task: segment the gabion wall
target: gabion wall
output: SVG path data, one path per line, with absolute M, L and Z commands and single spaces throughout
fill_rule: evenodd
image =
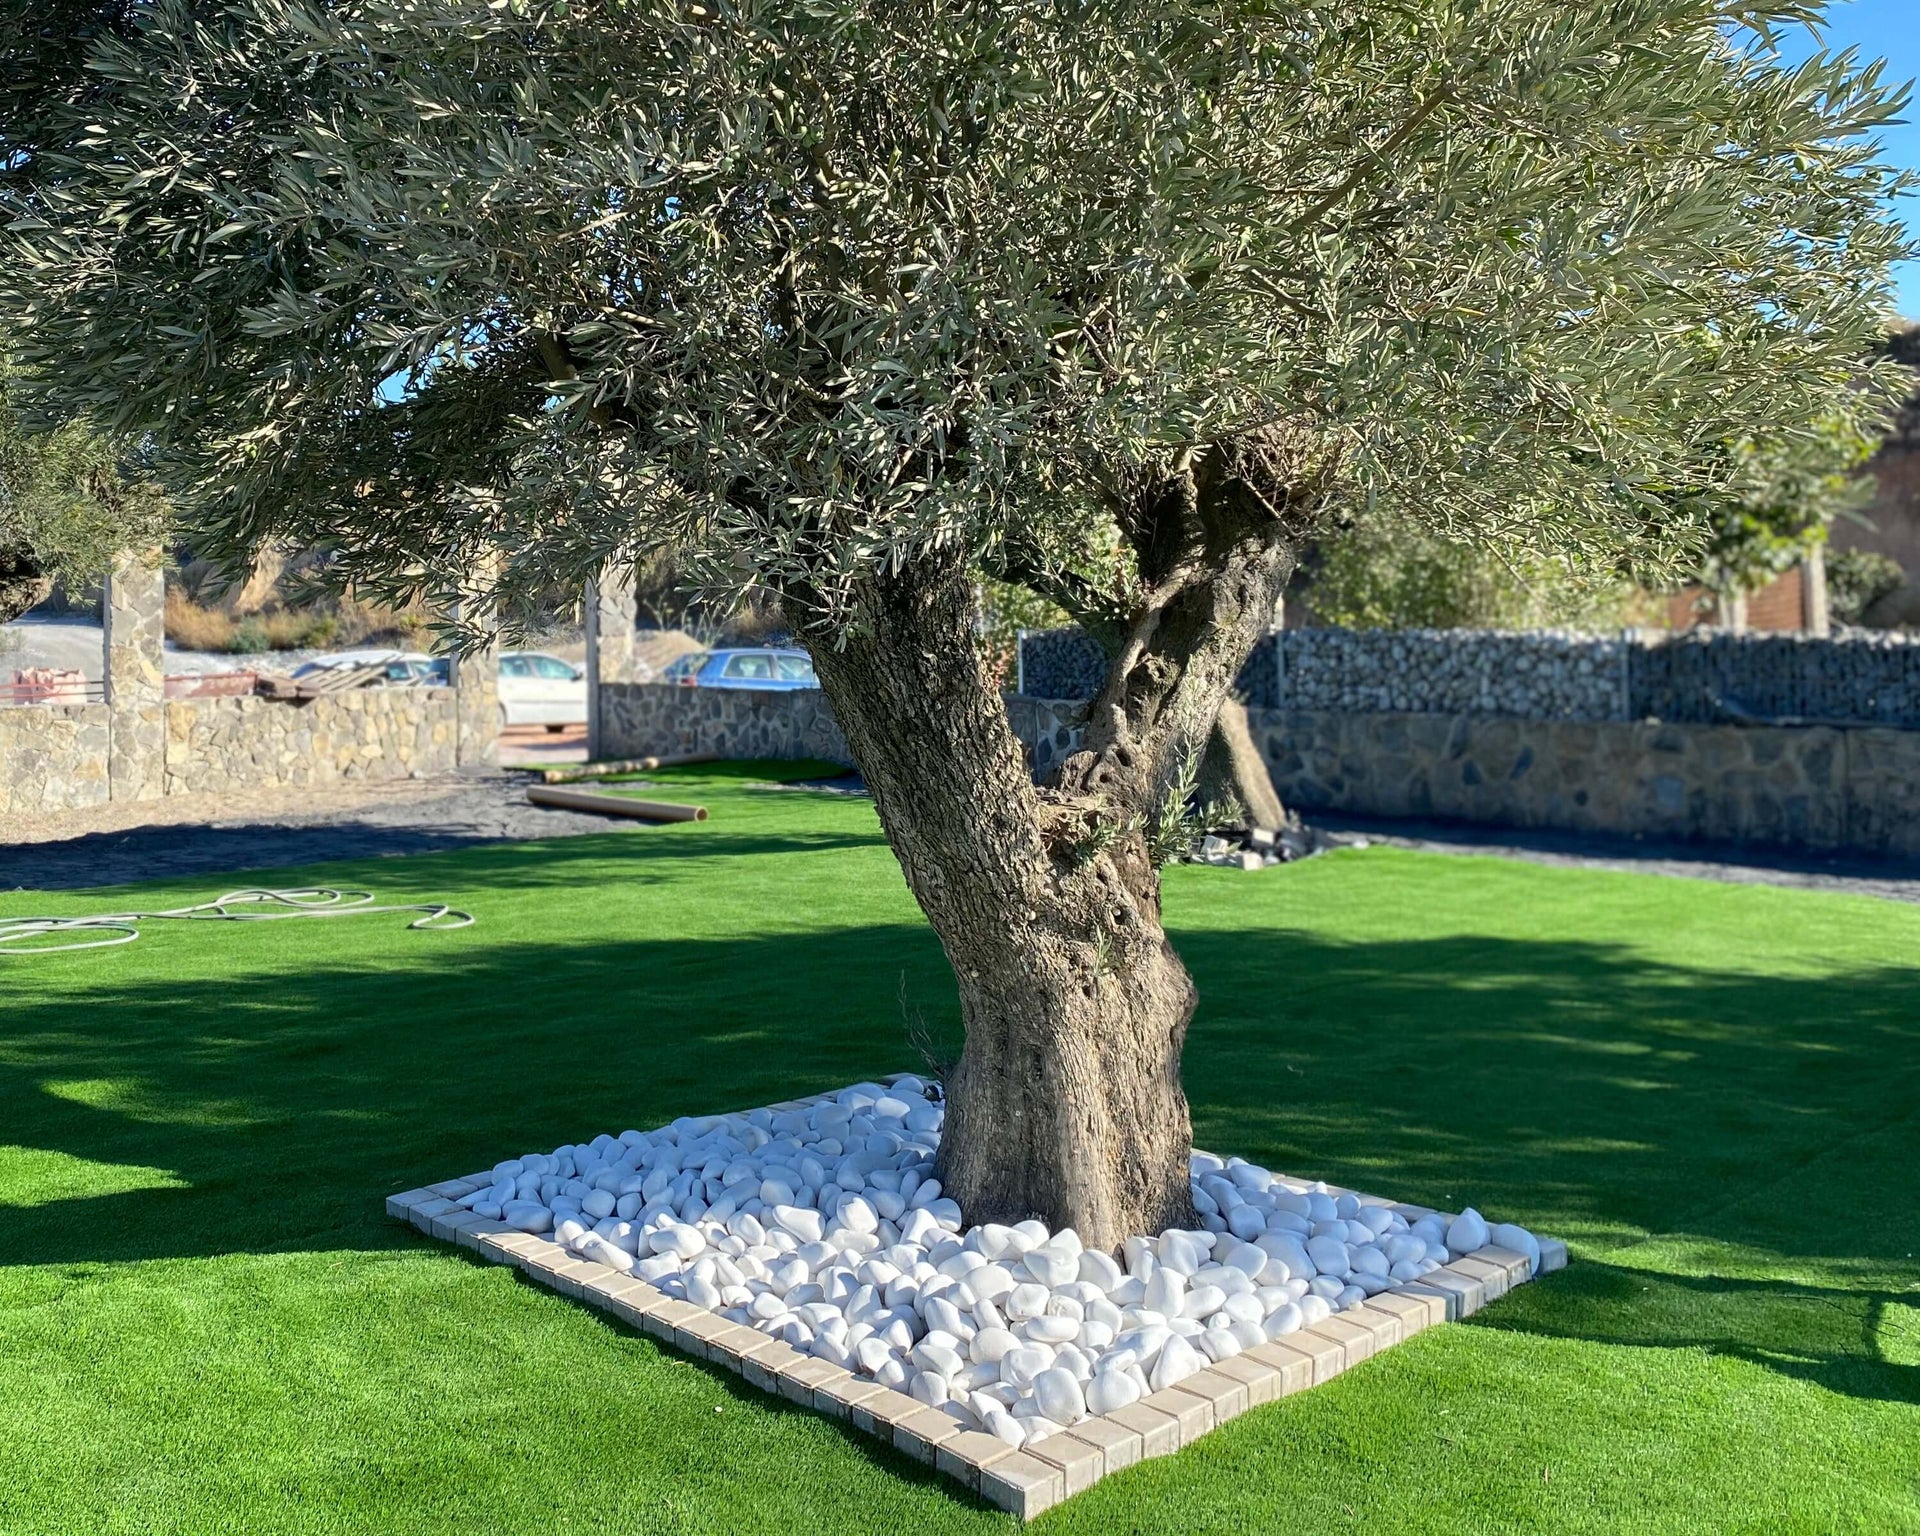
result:
M 1078 628 L 1029 632 L 1021 640 L 1020 692 L 1030 698 L 1075 701 L 1092 700 L 1106 677 L 1107 659 L 1100 647 Z M 1238 690 L 1250 707 L 1270 708 L 1278 705 L 1278 680 L 1275 649 L 1269 643 L 1258 644 L 1238 678 Z
M 1755 720 L 1825 724 L 1868 724 L 1920 730 L 1920 645 L 1903 635 L 1855 633 L 1829 641 L 1786 635 L 1722 635 L 1678 637 L 1661 644 L 1632 646 L 1629 661 L 1633 717 L 1709 724 Z
M 1349 631 L 1331 629 L 1287 631 L 1278 637 L 1281 656 L 1281 707 L 1350 712 L 1399 712 L 1509 716 L 1533 719 L 1607 721 L 1627 718 L 1626 641 L 1546 632 L 1435 631 Z
M 1590 722 L 1661 720 L 1691 723 L 1807 723 L 1920 729 L 1920 644 L 1902 635 L 1853 632 L 1830 640 L 1790 635 L 1695 635 L 1656 638 L 1583 636 L 1560 632 L 1414 631 L 1301 629 L 1261 642 L 1240 677 L 1240 690 L 1250 707 L 1377 713 L 1424 713 Z M 1032 633 L 1023 640 L 1023 689 L 1030 698 L 1091 699 L 1105 673 L 1105 658 L 1096 645 L 1077 629 Z

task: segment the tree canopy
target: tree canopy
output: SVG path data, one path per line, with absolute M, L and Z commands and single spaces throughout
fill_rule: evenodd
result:
M 10 372 L 0 356 L 0 622 L 10 621 L 46 597 L 57 580 L 76 586 L 99 580 L 118 551 L 153 545 L 162 535 L 169 509 L 158 487 L 129 463 L 125 454 L 84 419 L 67 420 L 33 431 L 16 410 Z
M 1400 506 L 1435 532 L 1635 570 L 1676 569 L 1698 554 L 1698 507 L 1738 479 L 1725 443 L 1790 444 L 1885 411 L 1884 368 L 1869 362 L 1900 237 L 1872 133 L 1900 108 L 1876 66 L 1824 55 L 1783 65 L 1775 33 L 1819 16 L 1800 0 L 1004 0 L 145 0 L 99 31 L 67 87 L 11 98 L 0 177 L 0 295 L 37 385 L 162 448 L 196 524 L 237 553 L 269 539 L 338 549 L 335 578 L 395 594 L 523 595 L 668 549 L 711 588 L 768 590 L 803 634 L 909 885 L 952 958 L 968 1040 L 949 1077 L 939 1177 L 974 1222 L 1038 1215 L 1095 1246 L 1193 1221 L 1179 1056 L 1195 992 L 1161 925 L 1156 861 L 1183 785 L 1306 539 L 1331 519 Z M 1096 623 L 1114 660 L 1075 750 L 1037 787 L 1012 736 L 974 624 L 977 572 L 1015 582 Z
M 591 5 L 158 0 L 95 32 L 85 90 L 19 101 L 1 137 L 37 147 L 7 176 L 8 300 L 28 320 L 27 350 L 53 388 L 119 427 L 163 433 L 179 453 L 194 503 L 231 543 L 341 536 L 344 576 L 432 583 L 496 553 L 508 584 L 529 585 L 666 541 L 699 552 L 707 581 L 802 583 L 831 603 L 863 569 L 954 543 L 1045 580 L 1141 477 L 1208 446 L 1258 455 L 1292 507 L 1411 497 L 1440 529 L 1674 567 L 1690 535 L 1647 490 L 1684 466 L 1712 489 L 1705 445 L 1860 420 L 1884 404 L 1861 380 L 1898 238 L 1879 201 L 1893 182 L 1866 136 L 1897 108 L 1874 68 L 1824 56 L 1784 69 L 1769 51 L 1770 30 L 1814 17 L 1803 4 L 1630 0 L 1604 6 L 1158 3 Z

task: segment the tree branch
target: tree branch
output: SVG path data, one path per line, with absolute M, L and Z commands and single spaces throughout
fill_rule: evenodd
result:
M 1364 158 L 1343 181 L 1323 195 L 1296 223 L 1302 226 L 1314 224 L 1343 198 L 1358 187 L 1366 177 L 1384 158 L 1409 140 L 1422 124 L 1454 95 L 1451 81 L 1444 80 L 1420 102 L 1406 120 L 1379 147 Z
M 1275 602 L 1295 564 L 1296 550 L 1312 511 L 1323 501 L 1328 465 L 1310 465 L 1282 429 L 1276 429 L 1198 453 L 1173 479 L 1142 488 L 1151 504 L 1130 522 L 1150 531 L 1160 554 L 1177 545 L 1179 556 L 1164 561 L 1117 650 L 1103 689 L 1092 705 L 1081 750 L 1061 763 L 1055 781 L 1064 790 L 1105 796 L 1136 812 L 1150 811 L 1187 758 L 1200 751 L 1255 642 L 1270 626 Z

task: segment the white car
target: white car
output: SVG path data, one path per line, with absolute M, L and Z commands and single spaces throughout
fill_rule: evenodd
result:
M 386 667 L 386 681 L 391 684 L 445 686 L 447 678 L 447 664 L 444 658 L 436 658 L 426 654 L 376 649 L 362 649 L 324 654 L 297 666 L 291 674 L 297 681 L 323 672 L 349 670 L 379 663 Z
M 557 657 L 537 652 L 504 652 L 500 655 L 497 688 L 501 729 L 518 725 L 543 725 L 554 733 L 587 720 L 587 686 L 583 670 Z

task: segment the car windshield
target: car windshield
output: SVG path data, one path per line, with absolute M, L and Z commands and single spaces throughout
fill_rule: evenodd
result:
M 779 655 L 775 659 L 779 677 L 783 680 L 803 682 L 811 684 L 817 681 L 810 657 L 802 655 Z
M 575 676 L 573 668 L 561 659 L 544 655 L 539 655 L 528 658 L 537 674 L 543 678 L 573 681 Z

